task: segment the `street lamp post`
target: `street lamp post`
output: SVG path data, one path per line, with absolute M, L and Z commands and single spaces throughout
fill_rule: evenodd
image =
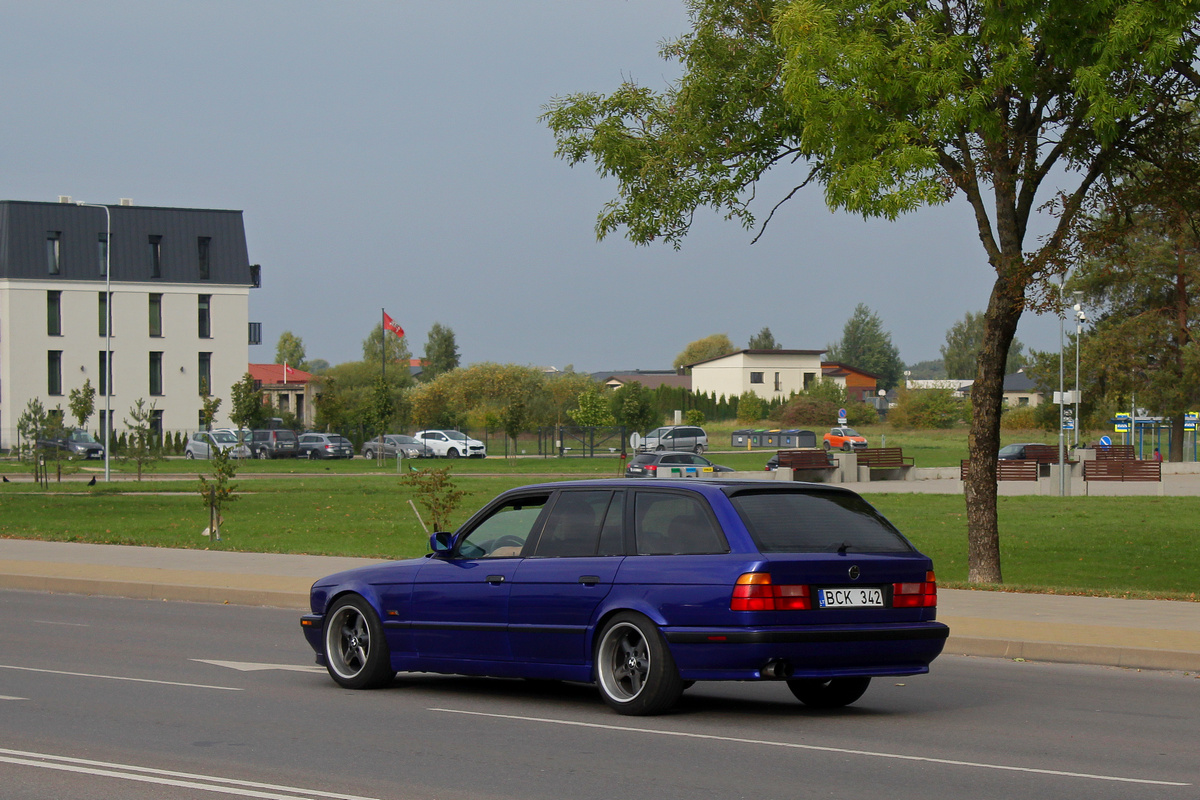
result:
M 100 208 L 106 212 L 105 254 L 105 359 L 102 378 L 104 382 L 105 408 L 104 442 L 105 464 L 104 481 L 110 482 L 112 412 L 111 407 L 112 380 L 111 357 L 111 323 L 112 319 L 111 274 L 111 212 L 108 205 L 77 202 L 78 206 Z
M 1086 315 L 1082 308 L 1083 291 L 1074 291 L 1075 303 L 1073 307 L 1076 323 L 1076 331 L 1075 354 L 1076 358 L 1075 371 L 1075 379 L 1074 402 L 1075 406 L 1074 421 L 1074 442 L 1077 448 L 1079 435 L 1080 419 L 1080 353 L 1082 325 L 1086 320 Z

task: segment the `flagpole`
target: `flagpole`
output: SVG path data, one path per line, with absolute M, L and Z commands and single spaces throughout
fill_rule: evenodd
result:
M 387 329 L 385 320 L 386 316 L 386 310 L 381 307 L 381 379 L 386 383 L 386 335 Z

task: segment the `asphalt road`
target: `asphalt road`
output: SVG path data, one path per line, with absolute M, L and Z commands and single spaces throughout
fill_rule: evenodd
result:
M 783 684 L 696 684 L 671 715 L 632 719 L 611 713 L 590 686 L 434 676 L 401 677 L 392 688 L 375 692 L 340 691 L 312 662 L 295 611 L 0 590 L 0 796 L 6 800 L 188 798 L 499 798 L 591 800 L 627 796 L 662 798 L 997 798 L 1196 798 L 1200 784 L 1200 679 L 1189 674 L 948 657 L 937 660 L 929 676 L 876 680 L 857 705 L 834 712 L 813 712 L 795 702 Z

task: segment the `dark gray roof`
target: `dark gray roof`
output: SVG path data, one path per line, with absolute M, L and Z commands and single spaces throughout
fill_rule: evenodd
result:
M 257 284 L 248 257 L 242 211 L 111 205 L 112 245 L 110 256 L 113 281 L 216 284 L 253 286 Z M 0 201 L 0 278 L 103 282 L 100 242 L 107 229 L 104 209 L 67 203 Z M 47 241 L 53 237 L 59 240 L 59 274 L 51 275 L 48 268 Z M 209 278 L 200 277 L 200 239 L 208 239 Z M 152 237 L 159 237 L 160 275 L 152 278 Z

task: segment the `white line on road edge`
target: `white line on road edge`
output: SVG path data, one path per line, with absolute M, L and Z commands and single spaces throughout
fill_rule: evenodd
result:
M 141 767 L 122 764 L 0 748 L 0 762 L 168 786 L 172 786 L 267 800 L 312 800 L 316 798 L 330 798 L 334 800 L 377 800 L 373 798 L 219 777 Z
M 530 722 L 535 722 L 597 729 L 709 740 L 873 757 L 967 767 L 1127 783 L 1187 787 L 1189 783 L 1133 778 L 994 764 L 834 747 L 751 739 L 657 729 L 650 729 L 546 718 L 540 718 L 441 708 L 430 708 L 428 711 Z
M 27 698 L 11 696 L 6 696 L 0 695 L 0 700 L 7 701 L 16 701 L 27 700 Z
M 0 669 L 5 669 L 38 673 L 122 681 L 155 684 L 191 688 L 197 688 L 230 691 L 243 691 L 243 688 L 218 686 L 130 677 L 84 673 L 6 665 L 0 665 Z
M 324 667 L 303 665 L 246 662 L 200 659 L 189 659 L 195 662 L 218 666 L 243 672 L 264 671 L 274 670 L 324 674 L 328 671 Z

